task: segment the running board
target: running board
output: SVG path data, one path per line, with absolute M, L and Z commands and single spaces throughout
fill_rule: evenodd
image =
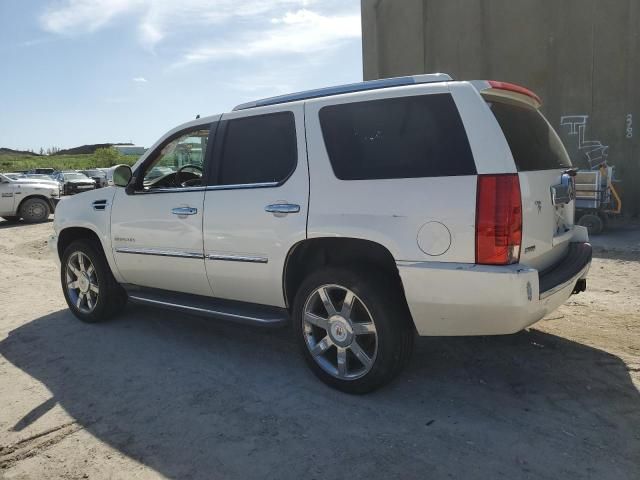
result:
M 265 327 L 281 327 L 289 323 L 289 315 L 287 310 L 282 308 L 228 300 L 183 293 L 143 287 L 127 284 L 123 284 L 130 301 L 133 303 L 169 309 L 185 313 L 244 324 Z

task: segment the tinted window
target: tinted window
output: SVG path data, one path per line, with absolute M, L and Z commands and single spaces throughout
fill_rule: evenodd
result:
M 571 167 L 571 162 L 559 137 L 540 112 L 533 108 L 502 102 L 494 102 L 489 105 L 505 135 L 515 161 L 518 171 L 529 171 L 555 169 Z
M 286 179 L 294 170 L 297 162 L 297 148 L 294 115 L 290 112 L 279 112 L 279 113 L 255 116 L 231 120 L 227 122 L 219 170 L 218 185 L 227 185 L 280 182 Z
M 452 97 L 448 94 L 429 95 L 387 99 L 330 106 L 321 109 L 320 118 L 324 139 L 335 175 L 344 180 L 405 178 L 471 175 L 476 173 L 474 161 L 462 122 Z

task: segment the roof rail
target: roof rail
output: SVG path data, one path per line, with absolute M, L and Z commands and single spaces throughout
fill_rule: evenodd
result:
M 233 111 L 243 110 L 258 107 L 286 103 L 296 101 L 356 92 L 403 86 L 426 83 L 432 83 L 452 81 L 452 77 L 447 74 L 441 73 L 435 73 L 433 74 L 428 74 L 381 79 L 323 88 L 278 96 L 268 98 L 245 103 L 236 106 Z

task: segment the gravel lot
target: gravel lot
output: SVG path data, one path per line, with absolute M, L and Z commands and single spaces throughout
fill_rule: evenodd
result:
M 494 479 L 545 478 L 640 479 L 640 226 L 622 226 L 593 242 L 598 247 L 586 293 L 572 297 L 569 303 L 530 330 L 512 336 L 468 338 L 421 338 L 408 370 L 391 386 L 364 398 L 345 395 L 323 386 L 304 366 L 288 330 L 266 332 L 158 310 L 130 306 L 120 318 L 102 325 L 83 325 L 68 313 L 59 285 L 57 270 L 44 245 L 52 226 L 0 223 L 0 479 L 89 478 L 103 479 L 188 478 L 216 479 L 425 478 Z

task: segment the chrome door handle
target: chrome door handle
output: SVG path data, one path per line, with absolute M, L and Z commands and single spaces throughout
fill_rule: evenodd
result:
M 189 207 L 177 207 L 172 209 L 171 213 L 175 215 L 181 216 L 194 215 L 198 212 L 197 208 Z
M 282 203 L 280 204 L 273 204 L 265 206 L 265 211 L 277 215 L 284 215 L 292 213 L 298 213 L 300 210 L 300 206 L 296 204 Z

